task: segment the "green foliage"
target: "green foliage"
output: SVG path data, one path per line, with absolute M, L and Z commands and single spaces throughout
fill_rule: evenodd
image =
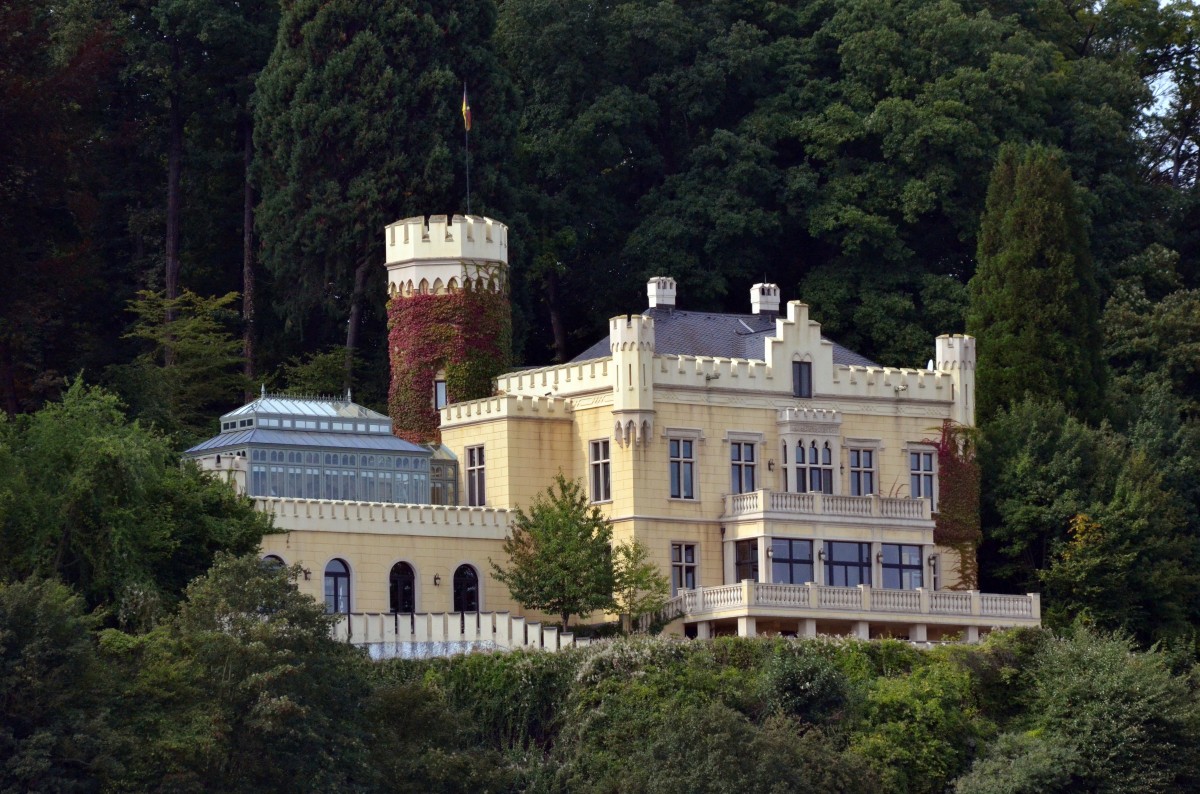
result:
M 642 616 L 656 612 L 664 607 L 670 594 L 670 583 L 668 578 L 649 558 L 649 549 L 645 544 L 635 539 L 617 545 L 613 550 L 615 605 L 620 614 L 628 617 L 632 625 Z
M 978 338 L 977 389 L 977 416 L 982 423 L 1029 392 L 1039 399 L 1061 401 L 1073 415 L 1089 418 L 1100 417 L 1105 371 L 1100 355 L 1099 297 L 1083 211 L 1063 155 L 1051 148 L 1003 146 L 991 178 L 979 236 L 978 269 L 970 284 L 971 300 L 966 330 Z
M 185 289 L 178 298 L 168 299 L 158 292 L 142 291 L 127 307 L 137 318 L 127 336 L 148 342 L 150 349 L 128 368 L 119 368 L 111 376 L 135 402 L 135 414 L 189 440 L 204 438 L 212 426 L 213 418 L 239 399 L 248 385 L 241 372 L 242 341 L 231 331 L 238 317 L 232 306 L 239 297 L 236 292 L 209 299 Z
M 283 787 L 301 790 L 351 788 L 368 780 L 364 757 L 367 726 L 362 723 L 362 707 L 369 695 L 366 660 L 353 648 L 330 637 L 333 620 L 316 601 L 298 592 L 293 582 L 300 572 L 263 565 L 255 555 L 237 557 L 221 554 L 207 574 L 192 583 L 176 618 L 135 645 L 113 639 L 106 642 L 115 664 L 125 665 L 131 674 L 122 683 L 121 697 L 131 706 L 123 728 L 142 740 L 129 760 L 125 784 L 134 788 L 156 787 L 163 779 L 184 790 L 254 791 Z
M 1171 674 L 1159 652 L 1134 653 L 1128 639 L 1094 635 L 1078 630 L 1044 644 L 1032 665 L 1032 701 L 1029 713 L 1016 724 L 1027 729 L 1024 734 L 1005 735 L 958 785 L 958 792 L 1111 791 L 1148 792 L 1191 789 L 1197 782 L 1195 773 L 1200 734 L 1195 690 L 1186 681 Z
M 807 647 L 780 644 L 776 646 L 763 671 L 765 695 L 768 707 L 779 713 L 806 723 L 819 724 L 839 719 L 849 700 L 849 684 L 845 676 L 827 656 L 822 655 Z
M 37 413 L 0 424 L 0 463 L 9 475 L 0 487 L 0 537 L 7 552 L 0 558 L 0 577 L 56 577 L 77 589 L 89 607 L 110 607 L 110 619 L 130 628 L 146 628 L 168 612 L 188 582 L 205 571 L 219 550 L 243 553 L 256 549 L 271 523 L 228 485 L 218 482 L 189 464 L 181 466 L 173 449 L 160 435 L 125 419 L 116 397 L 76 380 L 59 403 L 50 404 Z
M 0 583 L 0 791 L 96 791 L 99 774 L 115 767 L 112 731 L 105 697 L 107 681 L 95 655 L 90 633 L 95 621 L 84 615 L 82 601 L 63 585 L 49 580 L 34 579 L 10 584 Z
M 507 586 L 513 599 L 525 607 L 561 616 L 564 628 L 568 627 L 571 615 L 585 617 L 592 612 L 613 607 L 614 575 L 611 545 L 612 529 L 597 507 L 591 505 L 581 484 L 559 473 L 553 483 L 526 508 L 519 508 L 503 547 L 508 557 L 507 568 L 491 562 L 495 578 Z

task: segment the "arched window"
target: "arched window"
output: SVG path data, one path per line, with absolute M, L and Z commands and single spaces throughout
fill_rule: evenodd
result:
M 453 612 L 471 612 L 479 610 L 479 600 L 478 575 L 472 566 L 463 564 L 456 570 L 453 580 Z
M 324 575 L 325 599 L 327 613 L 339 613 L 348 614 L 350 610 L 350 573 L 347 564 L 342 560 L 335 558 L 327 564 Z
M 270 571 L 277 571 L 287 567 L 283 559 L 277 555 L 270 554 L 263 557 L 260 562 L 263 568 Z
M 413 569 L 408 563 L 400 562 L 392 567 L 389 578 L 389 601 L 392 613 L 415 613 L 415 577 Z

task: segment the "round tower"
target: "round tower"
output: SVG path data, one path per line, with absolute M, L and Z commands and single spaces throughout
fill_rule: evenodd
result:
M 438 409 L 448 402 L 459 402 L 491 396 L 494 378 L 508 367 L 511 354 L 511 316 L 507 290 L 507 226 L 487 217 L 455 215 L 449 222 L 444 215 L 403 219 L 385 227 L 385 261 L 388 273 L 388 317 L 391 376 L 389 410 L 396 435 L 419 444 L 440 442 Z

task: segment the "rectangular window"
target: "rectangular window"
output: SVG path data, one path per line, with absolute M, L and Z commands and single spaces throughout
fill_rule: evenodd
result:
M 468 497 L 467 506 L 486 506 L 484 446 L 467 447 L 467 460 L 466 473 Z
M 826 584 L 831 586 L 854 587 L 862 584 L 871 585 L 870 543 L 826 541 L 825 548 Z
M 922 586 L 921 547 L 916 545 L 882 544 L 882 565 L 883 587 L 890 589 L 914 590 Z
M 606 502 L 611 500 L 610 463 L 610 440 L 599 440 L 590 442 L 591 493 L 593 502 Z
M 447 398 L 446 381 L 443 379 L 434 380 L 433 405 L 435 409 L 442 409 L 447 403 Z
M 814 581 L 813 554 L 813 541 L 773 538 L 771 544 L 772 583 L 803 584 Z
M 936 509 L 934 452 L 923 451 L 910 451 L 909 455 L 910 463 L 910 493 L 912 498 L 922 498 L 931 500 L 931 509 Z
M 669 455 L 670 497 L 676 499 L 695 499 L 694 476 L 695 461 L 694 454 L 694 441 L 690 439 L 669 439 Z
M 812 366 L 811 362 L 793 362 L 793 396 L 800 398 L 811 398 L 813 393 L 812 388 Z
M 850 473 L 850 492 L 852 496 L 863 496 L 876 493 L 875 484 L 876 479 L 874 467 L 874 450 L 868 449 L 849 449 Z
M 731 493 L 747 493 L 755 490 L 755 471 L 756 465 L 755 444 L 751 442 L 731 442 Z
M 758 581 L 759 572 L 758 549 L 758 539 L 735 541 L 735 575 L 738 582 L 748 579 Z
M 801 439 L 796 442 L 791 467 L 795 472 L 792 478 L 795 492 L 833 493 L 833 463 L 834 453 L 831 441 L 820 442 L 813 440 L 807 444 Z
M 940 555 L 931 555 L 930 562 L 930 589 L 935 590 L 940 589 L 941 576 L 940 565 Z
M 671 592 L 673 597 L 681 590 L 696 588 L 696 580 L 697 558 L 696 544 L 684 543 L 671 543 L 672 574 L 671 579 Z

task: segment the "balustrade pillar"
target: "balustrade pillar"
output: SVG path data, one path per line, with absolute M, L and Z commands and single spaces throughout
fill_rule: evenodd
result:
M 864 611 L 871 611 L 872 607 L 871 590 L 870 585 L 861 584 L 857 586 L 860 592 L 861 608 Z
M 971 615 L 976 616 L 981 615 L 982 611 L 981 606 L 980 591 L 976 590 L 971 590 L 969 591 L 971 607 Z
M 917 588 L 917 590 L 919 601 L 919 612 L 922 614 L 929 614 L 931 609 L 930 602 L 930 591 L 923 587 Z
M 738 637 L 756 637 L 756 618 L 749 616 L 745 617 L 738 617 L 737 621 Z
M 1031 600 L 1031 616 L 1036 620 L 1040 620 L 1041 616 L 1040 601 L 1040 593 L 1028 593 L 1027 595 Z

